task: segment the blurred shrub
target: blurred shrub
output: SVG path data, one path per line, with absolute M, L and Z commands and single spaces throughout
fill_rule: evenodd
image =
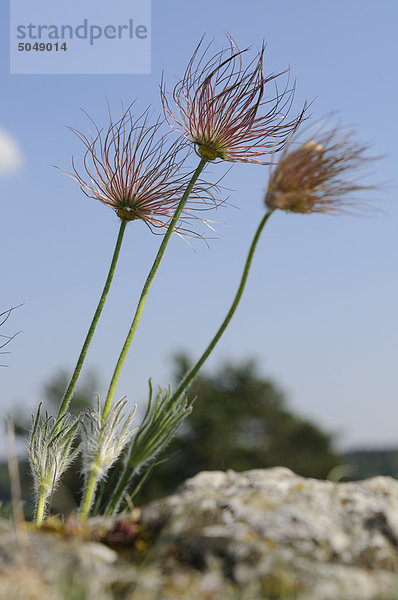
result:
M 189 394 L 197 397 L 192 412 L 166 451 L 168 459 L 156 467 L 139 498 L 139 502 L 172 492 L 178 484 L 201 470 L 220 470 L 233 469 L 238 471 L 282 465 L 290 468 L 299 474 L 317 478 L 325 478 L 330 470 L 341 462 L 333 450 L 331 437 L 312 422 L 295 415 L 287 408 L 285 398 L 273 382 L 259 375 L 256 365 L 252 360 L 241 364 L 225 364 L 212 375 L 202 373 L 195 381 Z M 176 380 L 180 379 L 189 368 L 189 361 L 185 355 L 178 355 L 175 360 Z

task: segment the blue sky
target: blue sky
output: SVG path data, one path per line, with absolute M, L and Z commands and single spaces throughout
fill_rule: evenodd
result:
M 337 0 L 332 3 L 316 0 L 251 0 L 245 3 L 235 0 L 152 1 L 152 75 L 9 75 L 9 16 L 5 2 L 0 7 L 0 139 L 9 151 L 7 165 L 0 171 L 2 275 L 0 285 L 0 310 L 24 302 L 23 306 L 13 313 L 3 333 L 23 330 L 10 346 L 9 367 L 1 370 L 1 410 L 4 415 L 21 402 L 32 410 L 38 404 L 43 384 L 60 368 L 72 369 L 103 284 L 119 224 L 111 210 L 82 195 L 77 184 L 50 165 L 70 168 L 71 156 L 81 157 L 81 146 L 65 125 L 84 130 L 88 124 L 81 107 L 102 124 L 106 119 L 106 99 L 116 111 L 136 98 L 139 109 L 149 104 L 160 111 L 158 88 L 162 70 L 171 86 L 183 72 L 197 42 L 205 32 L 217 50 L 225 42 L 224 31 L 230 32 L 241 47 L 267 42 L 264 67 L 269 73 L 290 67 L 297 84 L 295 108 L 298 112 L 305 99 L 312 101 L 311 111 L 315 118 L 336 111 L 340 122 L 357 127 L 360 137 L 372 143 L 374 154 L 386 155 L 377 166 L 376 180 L 390 182 L 387 192 L 372 194 L 381 211 L 371 218 L 273 214 L 259 245 L 245 295 L 230 327 L 206 366 L 212 370 L 224 360 L 257 359 L 260 372 L 273 378 L 285 392 L 292 408 L 337 434 L 341 446 L 379 446 L 398 443 L 397 341 L 398 337 L 397 228 L 398 217 L 397 186 L 396 73 L 398 4 L 389 1 Z M 127 394 L 131 401 L 144 403 L 148 377 L 164 387 L 170 382 L 172 353 L 183 348 L 197 358 L 223 317 L 236 286 L 251 237 L 263 213 L 263 196 L 269 169 L 254 165 L 234 165 L 224 180 L 231 192 L 230 205 L 211 215 L 217 222 L 217 238 L 210 240 L 210 248 L 195 242 L 193 250 L 176 236 L 172 241 L 146 306 L 141 325 L 118 387 L 118 395 Z M 114 284 L 86 364 L 98 370 L 104 394 L 142 285 L 160 241 L 139 222 L 128 227 Z M 211 165 L 208 170 L 215 176 L 225 173 L 224 165 Z

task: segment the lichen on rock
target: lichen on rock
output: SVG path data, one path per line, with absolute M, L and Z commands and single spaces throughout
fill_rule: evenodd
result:
M 303 478 L 284 467 L 243 472 L 203 472 L 189 480 L 173 495 L 143 507 L 139 516 L 126 517 L 124 523 L 91 521 L 85 526 L 84 535 L 66 538 L 54 533 L 27 532 L 27 547 L 22 548 L 10 523 L 3 522 L 0 528 L 0 598 L 42 600 L 75 597 L 90 600 L 153 600 L 157 599 L 268 600 L 396 600 L 398 596 L 398 480 L 386 477 L 378 477 L 361 482 L 339 483 Z

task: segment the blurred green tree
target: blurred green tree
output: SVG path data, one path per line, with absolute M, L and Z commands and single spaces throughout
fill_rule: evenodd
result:
M 298 474 L 318 478 L 325 478 L 330 470 L 341 462 L 333 449 L 331 437 L 312 422 L 295 415 L 288 409 L 283 395 L 273 382 L 260 376 L 254 360 L 238 365 L 226 364 L 213 375 L 201 374 L 194 382 L 188 394 L 196 397 L 192 413 L 180 429 L 176 437 L 166 451 L 167 460 L 158 465 L 139 497 L 140 501 L 170 493 L 178 484 L 202 470 L 225 470 L 230 468 L 238 471 L 282 465 L 290 468 Z M 175 357 L 175 377 L 178 381 L 189 369 L 190 363 L 186 355 L 181 354 Z

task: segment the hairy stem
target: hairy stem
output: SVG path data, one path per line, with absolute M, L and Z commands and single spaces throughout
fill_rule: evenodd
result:
M 120 504 L 123 499 L 123 496 L 129 485 L 134 478 L 137 469 L 126 463 L 126 466 L 120 477 L 115 491 L 112 496 L 107 506 L 106 512 L 106 516 L 112 516 L 118 509 Z
M 113 374 L 109 388 L 103 411 L 102 422 L 105 422 L 110 412 L 118 380 L 133 339 L 140 321 L 144 307 L 150 288 L 160 264 L 171 236 L 177 224 L 178 220 L 195 183 L 206 164 L 207 160 L 201 159 L 199 164 L 192 176 L 182 197 L 160 246 L 155 259 L 142 290 L 141 294 L 131 326 L 122 349 Z
M 266 223 L 273 211 L 271 210 L 266 213 L 262 219 L 256 231 L 249 249 L 240 283 L 230 308 L 227 314 L 212 340 L 200 358 L 194 366 L 184 378 L 172 396 L 170 402 L 177 399 L 188 387 L 216 345 L 232 318 L 237 308 L 243 293 L 247 280 L 255 250 L 260 237 Z M 117 509 L 122 499 L 125 492 L 133 477 L 136 470 L 134 463 L 134 457 L 131 452 L 115 491 L 109 503 L 107 513 L 108 515 L 112 515 Z M 135 449 L 133 445 L 132 451 Z
M 47 493 L 46 489 L 40 489 L 39 495 L 38 497 L 35 518 L 35 522 L 36 526 L 40 527 L 43 521 L 46 502 Z
M 227 327 L 231 320 L 237 308 L 242 296 L 246 284 L 255 250 L 264 227 L 268 219 L 273 211 L 268 211 L 262 219 L 256 231 L 249 249 L 242 276 L 235 297 L 227 314 L 218 330 L 208 346 L 200 358 L 183 379 L 176 390 L 173 394 L 173 398 L 179 397 L 188 387 L 208 357 L 211 353 Z
M 84 494 L 81 505 L 80 512 L 80 518 L 83 520 L 87 519 L 93 501 L 93 497 L 95 492 L 97 480 L 97 475 L 93 470 L 88 477 L 87 482 L 85 486 Z
M 80 373 L 90 344 L 105 303 L 112 281 L 118 259 L 127 221 L 122 219 L 121 222 L 116 244 L 113 255 L 107 278 L 96 310 L 87 334 L 74 371 L 67 389 L 62 400 L 57 419 L 59 423 L 60 418 L 64 415 L 68 407 L 78 378 Z

